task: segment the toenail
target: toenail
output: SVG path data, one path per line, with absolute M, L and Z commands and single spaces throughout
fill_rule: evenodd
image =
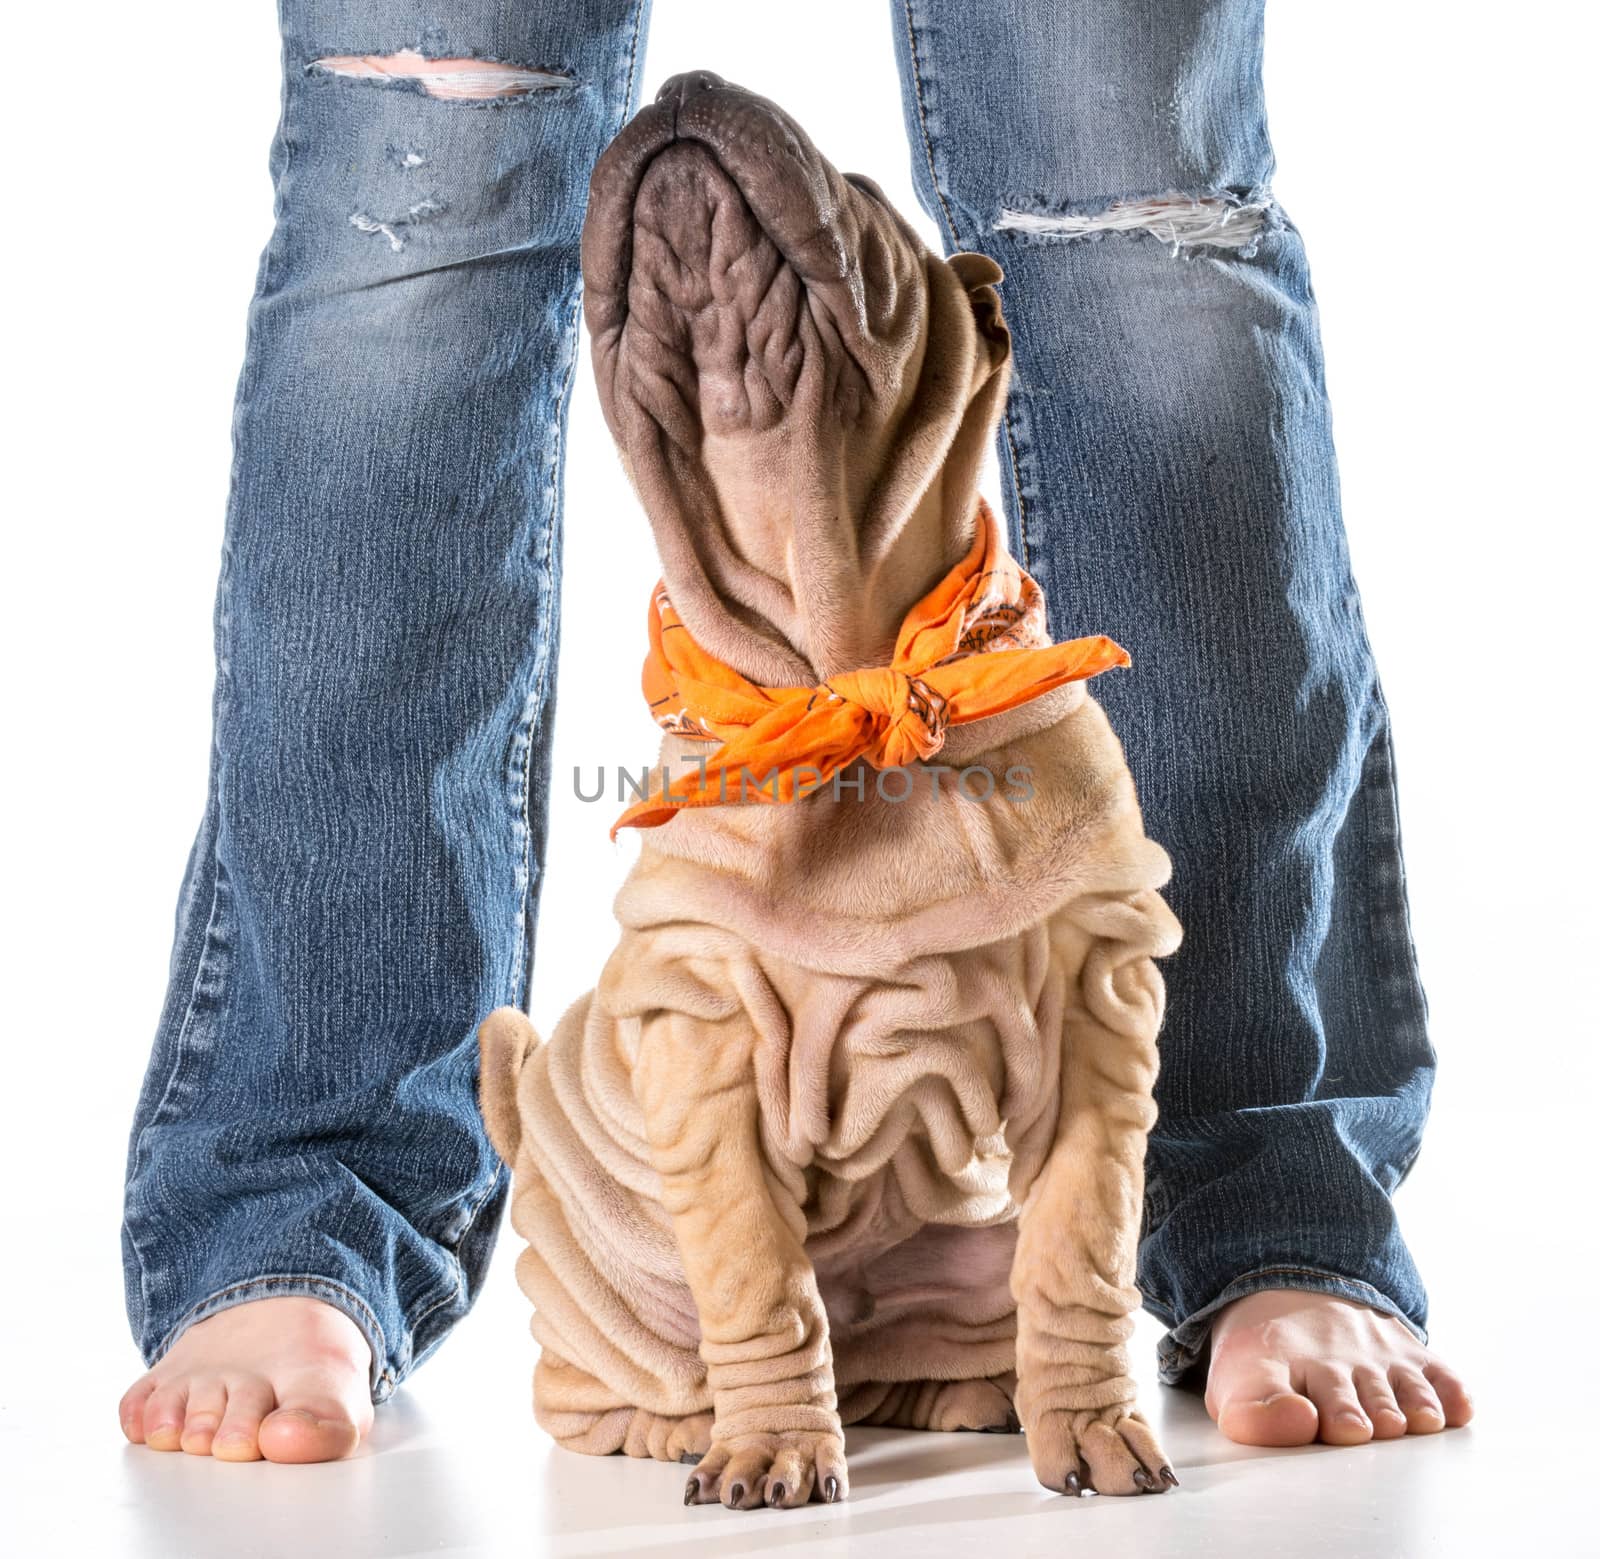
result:
M 319 1431 L 346 1431 L 350 1426 L 346 1421 L 322 1419 L 309 1410 L 288 1408 L 275 1410 L 264 1422 L 264 1427 L 269 1427 L 275 1423 L 281 1423 L 290 1418 L 297 1419 L 311 1429 Z
M 736 1504 L 742 1501 L 745 1493 L 744 1484 L 736 1482 L 732 1486 L 730 1491 L 732 1500 Z

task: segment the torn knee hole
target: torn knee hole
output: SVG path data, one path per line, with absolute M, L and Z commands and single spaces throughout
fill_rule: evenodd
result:
M 495 61 L 466 58 L 431 59 L 412 49 L 386 55 L 329 56 L 315 60 L 313 68 L 356 81 L 412 83 L 431 96 L 442 99 L 479 100 L 518 97 L 567 85 L 570 78 L 560 72 Z
M 1173 193 L 1141 200 L 1119 201 L 1092 215 L 1059 214 L 1009 209 L 1002 211 L 994 227 L 1040 237 L 1066 240 L 1095 238 L 1109 234 L 1148 235 L 1169 246 L 1174 254 L 1201 246 L 1232 250 L 1251 250 L 1266 228 L 1272 201 L 1223 194 L 1193 197 Z

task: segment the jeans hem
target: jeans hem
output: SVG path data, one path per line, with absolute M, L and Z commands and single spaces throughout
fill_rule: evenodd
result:
M 400 1374 L 388 1360 L 388 1349 L 383 1330 L 374 1312 L 359 1295 L 341 1282 L 313 1274 L 275 1274 L 265 1275 L 230 1284 L 192 1305 L 173 1325 L 158 1344 L 146 1352 L 145 1363 L 152 1368 L 191 1326 L 231 1307 L 256 1300 L 275 1297 L 309 1297 L 323 1301 L 345 1314 L 361 1331 L 371 1351 L 370 1392 L 374 1405 L 385 1401 L 393 1393 Z
M 1323 1269 L 1296 1265 L 1283 1265 L 1261 1268 L 1233 1280 L 1217 1297 L 1178 1323 L 1172 1313 L 1153 1304 L 1146 1306 L 1170 1327 L 1157 1345 L 1159 1378 L 1165 1385 L 1178 1385 L 1204 1356 L 1217 1314 L 1231 1302 L 1270 1289 L 1288 1289 L 1328 1295 L 1364 1305 L 1399 1320 L 1424 1345 L 1427 1341 L 1427 1330 L 1413 1321 L 1393 1299 L 1365 1281 Z

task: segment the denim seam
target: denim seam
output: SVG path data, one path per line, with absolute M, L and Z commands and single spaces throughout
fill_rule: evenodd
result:
M 532 882 L 532 825 L 530 801 L 534 725 L 545 702 L 552 656 L 550 650 L 551 635 L 547 633 L 542 647 L 533 692 L 515 737 L 523 744 L 518 782 L 520 794 L 513 798 L 522 832 L 522 888 L 516 916 L 516 957 L 512 971 L 509 1002 L 525 1010 L 532 971 L 530 951 Z M 562 409 L 569 398 L 579 356 L 576 334 L 579 327 L 580 302 L 577 296 L 569 308 L 563 335 L 570 345 L 565 373 L 549 406 L 549 426 L 554 430 L 547 488 L 549 502 L 548 519 L 544 529 L 543 578 L 551 584 L 550 596 L 557 595 L 553 587 L 553 553 L 558 513 L 563 504 L 558 477 L 565 451 Z M 636 84 L 637 49 L 645 0 L 636 3 L 621 108 L 605 139 L 607 143 L 616 135 L 631 106 Z M 492 1193 L 498 1171 L 477 1206 Z
M 215 776 L 216 794 L 208 798 L 208 809 L 215 808 L 218 817 L 211 841 L 212 897 L 184 1017 L 175 1038 L 172 1067 L 157 1106 L 140 1133 L 128 1176 L 129 1185 L 137 1181 L 148 1133 L 163 1116 L 177 1086 L 202 982 L 212 966 L 215 928 L 225 891 L 226 874 L 220 859 L 222 779 L 225 768 L 219 753 Z M 219 668 L 213 722 L 218 726 L 224 710 L 231 676 L 232 618 L 232 550 L 231 519 L 238 487 L 240 458 L 236 437 L 230 474 L 218 592 L 216 646 Z M 294 140 L 290 124 L 292 103 L 287 70 L 280 89 L 280 116 L 274 139 L 281 147 L 281 162 L 274 184 L 273 229 L 264 248 L 258 268 L 253 305 L 271 292 L 282 225 L 284 190 L 292 169 Z M 254 317 L 247 331 L 245 358 L 241 368 L 234 417 L 253 382 L 252 373 L 257 363 L 259 339 Z M 133 1215 L 126 1218 L 131 1244 L 139 1264 L 140 1290 L 146 1318 L 152 1310 L 148 1267 Z M 213 744 L 220 747 L 219 735 L 214 731 Z
M 903 0 L 903 10 L 906 22 L 909 54 L 912 68 L 913 88 L 917 104 L 919 123 L 931 182 L 945 218 L 945 224 L 952 238 L 956 240 L 956 227 L 949 203 L 939 180 L 937 161 L 927 118 L 925 91 L 912 0 Z
M 1382 790 L 1388 805 L 1380 847 L 1397 874 L 1394 889 L 1384 891 L 1382 904 L 1370 918 L 1373 935 L 1389 972 L 1382 985 L 1382 1005 L 1390 1017 L 1412 1022 L 1414 1014 L 1405 1013 L 1399 985 L 1406 984 L 1419 1000 L 1423 1039 L 1427 1041 L 1427 1001 L 1412 930 L 1400 814 L 1391 716 L 1378 673 L 1365 615 L 1355 587 L 1346 544 L 1345 563 L 1347 582 L 1354 595 L 1353 625 L 1360 650 L 1371 673 L 1370 697 L 1379 714 L 1378 727 L 1364 761 L 1362 780 L 1374 746 L 1382 743 Z M 1420 1139 L 1402 1171 L 1402 1178 L 1420 1152 Z
M 471 1231 L 479 1215 L 492 1197 L 500 1183 L 501 1167 L 497 1159 L 495 1166 L 490 1175 L 484 1188 L 469 1204 L 461 1234 L 447 1248 L 454 1254 Z
M 470 1232 L 487 1202 L 492 1198 L 500 1182 L 501 1167 L 497 1159 L 484 1186 L 467 1200 L 460 1234 L 447 1243 L 443 1239 L 434 1242 L 451 1257 L 456 1269 L 456 1281 L 453 1291 L 430 1305 L 408 1324 L 408 1332 L 414 1334 L 421 1322 L 452 1299 L 461 1297 L 465 1292 L 465 1271 L 457 1254 L 460 1246 Z
M 201 986 L 210 967 L 221 898 L 223 874 L 217 850 L 220 830 L 214 835 L 211 855 L 212 897 L 183 1019 L 174 1040 L 171 1065 L 158 1103 L 139 1133 L 128 1178 L 129 1185 L 135 1184 L 144 1168 L 147 1143 L 150 1131 L 166 1113 L 178 1089 L 185 1056 L 187 1041 Z M 150 1269 L 144 1253 L 144 1241 L 139 1228 L 149 1220 L 130 1208 L 125 1220 L 129 1233 L 129 1240 L 139 1264 L 140 1289 L 145 1317 L 154 1309 L 150 1287 Z M 220 808 L 220 796 L 215 804 Z
M 433 1239 L 433 1243 L 448 1261 L 450 1270 L 450 1284 L 435 1297 L 427 1295 L 416 1302 L 426 1306 L 414 1315 L 407 1314 L 403 1303 L 400 1308 L 403 1336 L 388 1373 L 397 1381 L 407 1376 L 415 1359 L 417 1334 L 424 1322 L 439 1310 L 463 1298 L 466 1291 L 465 1271 L 456 1252 L 460 1239 L 448 1246 L 443 1240 Z M 491 1178 L 486 1189 L 469 1204 L 471 1211 L 461 1237 L 470 1229 L 472 1219 L 493 1191 L 497 1177 Z
M 284 68 L 280 96 L 280 121 L 275 138 L 282 148 L 282 161 L 274 186 L 272 230 L 264 247 L 256 291 L 256 301 L 271 292 L 275 260 L 283 232 L 286 203 L 284 191 L 291 175 L 295 142 L 291 127 L 292 95 L 290 89 L 290 73 Z M 256 356 L 253 330 L 247 333 L 246 359 L 241 371 L 241 386 L 249 381 L 248 376 Z M 284 43 L 284 61 L 287 65 L 288 45 Z
M 1412 931 L 1399 812 L 1398 793 L 1392 731 L 1386 703 L 1375 674 L 1373 692 L 1384 717 L 1375 741 L 1382 743 L 1383 789 L 1387 806 L 1381 847 L 1395 873 L 1394 887 L 1384 895 L 1385 903 L 1375 914 L 1377 955 L 1387 966 L 1382 1002 L 1394 1028 L 1421 1027 L 1420 1039 L 1437 1061 L 1428 1028 L 1427 999 Z M 1403 1161 L 1396 1166 L 1396 1178 L 1390 1194 L 1407 1178 L 1421 1155 L 1428 1104 L 1425 1096 L 1416 1137 Z
M 1399 987 L 1406 983 L 1421 996 L 1425 1027 L 1426 1001 L 1411 928 L 1392 733 L 1387 706 L 1375 676 L 1372 694 L 1384 716 L 1376 741 L 1381 743 L 1383 796 L 1386 804 L 1381 840 L 1377 841 L 1395 874 L 1394 884 L 1383 894 L 1383 902 L 1377 914 L 1377 934 L 1394 975 L 1386 983 L 1385 1004 L 1393 1014 L 1402 1006 Z
M 378 1386 L 394 1387 L 397 1376 L 389 1360 L 389 1349 L 383 1329 L 372 1309 L 360 1295 L 340 1281 L 312 1273 L 282 1273 L 262 1275 L 234 1282 L 196 1302 L 168 1329 L 158 1346 L 151 1350 L 152 1367 L 175 1343 L 187 1327 L 197 1323 L 200 1312 L 245 1289 L 299 1286 L 307 1297 L 323 1298 L 313 1290 L 321 1288 L 337 1294 L 357 1311 L 360 1318 L 356 1323 L 363 1332 L 373 1353 L 371 1389 L 376 1400 Z M 223 1305 L 209 1313 L 214 1315 L 231 1306 Z
M 417 1333 L 428 1318 L 451 1303 L 460 1301 L 465 1295 L 465 1274 L 458 1259 L 451 1252 L 451 1258 L 455 1271 L 455 1280 L 452 1288 L 407 1322 L 407 1331 L 405 1341 L 405 1357 L 408 1363 L 414 1358 Z
M 934 144 L 927 117 L 927 103 L 912 0 L 901 0 L 905 19 L 913 89 L 929 178 L 944 217 L 944 224 L 951 247 L 958 250 L 965 247 L 957 229 L 950 201 L 940 181 Z M 1023 567 L 1033 568 L 1032 549 L 1029 538 L 1028 510 L 1024 495 L 1008 392 L 1001 419 L 1012 470 L 1013 488 L 1016 495 L 1018 527 Z
M 1400 1321 L 1421 1341 L 1426 1342 L 1426 1333 L 1415 1325 L 1393 1298 L 1367 1281 L 1328 1269 L 1288 1264 L 1280 1264 L 1250 1270 L 1233 1279 L 1212 1299 L 1181 1320 L 1171 1305 L 1158 1307 L 1147 1299 L 1146 1307 L 1174 1333 L 1194 1324 L 1205 1327 L 1195 1344 L 1179 1345 L 1163 1338 L 1162 1352 L 1194 1353 L 1210 1334 L 1216 1316 L 1225 1305 L 1277 1286 L 1261 1280 L 1277 1277 L 1307 1278 L 1361 1292 L 1377 1302 L 1372 1307 Z M 1307 1292 L 1321 1292 L 1325 1290 L 1306 1288 Z
M 461 1243 L 472 1229 L 485 1206 L 492 1198 L 500 1183 L 501 1168 L 497 1164 L 484 1187 L 468 1205 L 468 1212 L 460 1235 L 449 1245 L 437 1242 L 451 1260 L 455 1274 L 454 1286 L 414 1317 L 405 1319 L 404 1363 L 398 1366 L 398 1379 L 409 1373 L 417 1359 L 416 1342 L 423 1323 L 435 1313 L 454 1302 L 463 1302 L 467 1295 L 466 1273 L 457 1252 Z
M 634 11 L 625 89 L 622 110 L 615 127 L 607 138 L 608 144 L 620 130 L 622 122 L 628 117 L 633 107 L 637 78 L 638 45 L 642 27 L 642 19 L 646 0 L 637 0 Z
M 552 656 L 553 631 L 548 624 L 541 643 L 533 690 L 514 738 L 522 747 L 514 805 L 521 832 L 521 891 L 515 920 L 516 954 L 512 972 L 510 1002 L 525 1010 L 532 969 L 529 944 L 531 933 L 531 901 L 533 896 L 532 821 L 530 810 L 531 776 L 535 725 L 545 705 Z M 554 542 L 562 501 L 557 474 L 564 456 L 565 439 L 562 432 L 561 411 L 573 381 L 578 355 L 574 333 L 577 327 L 578 303 L 570 305 L 563 334 L 570 346 L 565 372 L 549 406 L 549 425 L 553 428 L 551 458 L 545 492 L 548 504 L 540 566 L 547 593 L 547 604 L 557 598 L 553 575 Z
M 1361 1279 L 1327 1269 L 1288 1264 L 1279 1264 L 1254 1270 L 1234 1280 L 1230 1285 L 1264 1276 L 1289 1275 L 1331 1280 L 1361 1289 L 1379 1299 L 1385 1307 L 1397 1309 L 1395 1301 L 1374 1285 Z
M 1036 558 L 1030 541 L 1028 523 L 1028 508 L 1025 496 L 1021 462 L 1013 413 L 1011 387 L 1009 387 L 1002 419 L 1018 513 L 1020 547 L 1023 567 L 1031 573 L 1039 569 L 1041 561 Z

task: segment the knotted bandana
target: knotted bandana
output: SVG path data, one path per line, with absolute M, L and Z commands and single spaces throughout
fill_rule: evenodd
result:
M 813 687 L 764 687 L 748 680 L 697 645 L 659 584 L 652 597 L 642 687 L 655 721 L 670 733 L 723 744 L 688 776 L 627 808 L 612 829 L 660 826 L 683 807 L 725 804 L 738 799 L 786 803 L 811 792 L 860 759 L 881 770 L 930 759 L 943 747 L 946 729 L 1003 713 L 1070 682 L 1131 663 L 1127 651 L 1103 635 L 1050 644 L 1040 588 L 1007 552 L 988 504 L 979 499 L 975 539 L 966 557 L 906 614 L 890 665 L 840 673 Z

